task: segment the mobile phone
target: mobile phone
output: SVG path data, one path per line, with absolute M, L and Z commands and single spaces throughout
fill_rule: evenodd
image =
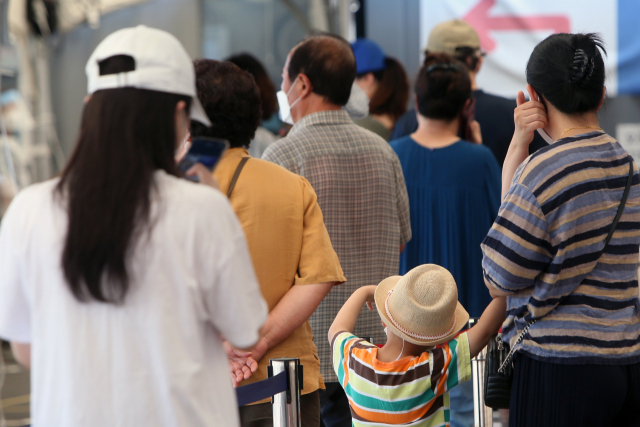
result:
M 553 139 L 545 132 L 543 128 L 536 129 L 536 130 L 544 142 L 548 145 L 553 143 Z M 529 146 L 529 150 L 531 155 L 532 154 L 542 147 L 543 147 L 542 143 L 535 140 L 537 139 L 534 135 L 533 140 Z M 544 105 L 544 110 L 546 115 L 547 109 L 547 104 L 548 103 L 544 102 L 544 98 L 538 95 L 535 91 L 533 92 L 537 97 L 541 104 Z M 532 101 L 531 94 L 529 94 L 529 101 Z
M 468 106 L 464 109 L 461 114 L 461 118 L 459 128 L 459 137 L 467 141 L 472 141 L 472 135 L 471 124 L 475 119 L 475 109 L 476 101 L 474 97 L 470 97 L 471 101 Z
M 224 153 L 229 147 L 229 142 L 225 140 L 221 139 L 205 137 L 196 137 L 192 139 L 192 144 L 188 152 L 180 162 L 178 166 L 183 175 L 196 163 L 201 163 L 211 171 L 213 171 L 218 162 Z M 198 176 L 185 176 L 185 178 L 198 183 Z

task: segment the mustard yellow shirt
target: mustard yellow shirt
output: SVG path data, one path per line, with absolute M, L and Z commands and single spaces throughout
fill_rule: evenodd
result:
M 327 282 L 346 282 L 337 256 L 332 246 L 314 190 L 306 179 L 270 162 L 252 158 L 245 165 L 231 194 L 230 201 L 243 227 L 261 291 L 271 311 L 292 287 Z M 239 386 L 266 379 L 269 359 L 283 357 L 299 358 L 304 368 L 304 387 L 301 394 L 307 394 L 324 387 L 320 371 L 320 364 L 309 321 L 305 322 L 287 338 L 266 353 L 259 362 L 259 367 L 249 380 L 242 382 Z M 247 149 L 233 148 L 226 152 L 213 173 L 220 183 L 220 190 L 226 195 L 232 177 L 242 157 L 248 157 Z

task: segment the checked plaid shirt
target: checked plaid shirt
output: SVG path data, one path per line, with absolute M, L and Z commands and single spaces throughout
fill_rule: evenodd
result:
M 338 382 L 332 367 L 331 351 L 327 336 L 328 330 L 338 311 L 356 289 L 365 285 L 376 285 L 385 278 L 399 274 L 399 246 L 409 241 L 411 237 L 408 197 L 401 165 L 398 158 L 387 142 L 377 135 L 354 124 L 347 113 L 343 110 L 318 112 L 306 116 L 293 126 L 287 137 L 269 146 L 262 157 L 306 178 L 315 190 L 328 232 L 347 280 L 345 284 L 333 288 L 311 317 L 310 321 L 321 364 L 321 372 L 325 382 Z M 377 312 L 363 308 L 354 331 L 356 336 L 373 338 L 373 342 L 384 343 L 385 336 Z

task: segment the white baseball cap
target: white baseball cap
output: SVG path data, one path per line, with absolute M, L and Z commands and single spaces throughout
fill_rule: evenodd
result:
M 121 29 L 107 36 L 96 48 L 89 59 L 85 68 L 88 81 L 88 93 L 91 94 L 99 90 L 131 87 L 188 96 L 192 98 L 190 113 L 190 118 L 211 127 L 211 123 L 197 96 L 195 81 L 195 70 L 191 59 L 179 41 L 170 33 L 160 30 L 140 25 L 136 27 Z M 100 75 L 99 64 L 103 60 L 118 55 L 124 55 L 131 56 L 135 62 L 135 70 L 116 74 Z

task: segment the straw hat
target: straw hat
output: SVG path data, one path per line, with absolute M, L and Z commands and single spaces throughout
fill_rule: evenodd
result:
M 387 327 L 402 339 L 417 345 L 436 345 L 449 341 L 465 326 L 469 319 L 468 313 L 458 301 L 457 287 L 454 278 L 445 268 L 432 264 L 427 264 L 416 267 L 402 276 L 392 276 L 382 281 L 377 287 L 375 293 L 375 302 L 379 313 Z

